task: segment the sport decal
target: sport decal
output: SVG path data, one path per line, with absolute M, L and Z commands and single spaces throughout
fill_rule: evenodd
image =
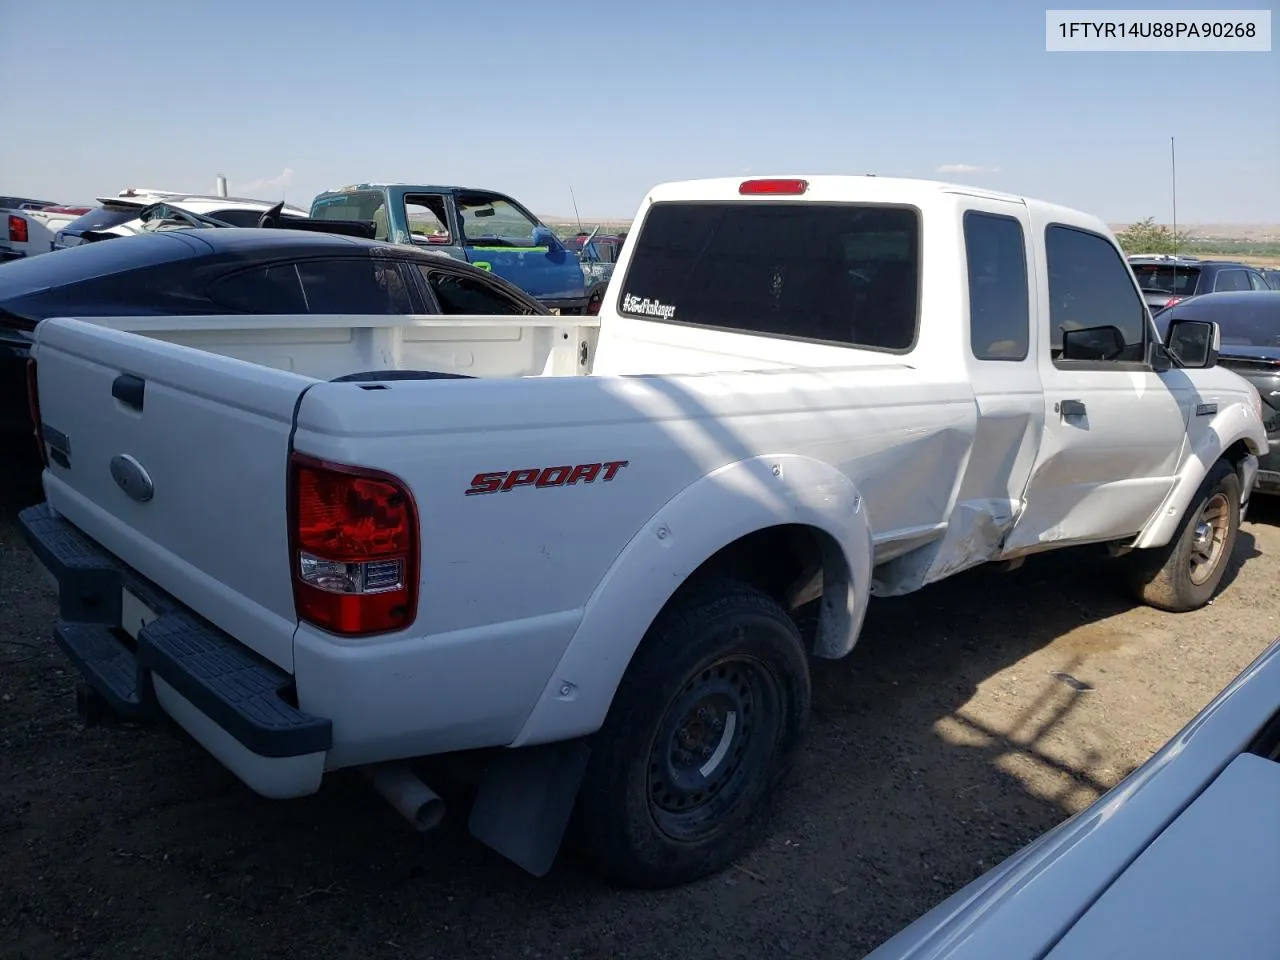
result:
M 519 487 L 531 487 L 538 489 L 575 485 L 579 483 L 610 482 L 630 463 L 624 460 L 501 471 L 486 472 L 475 475 L 464 495 L 474 495 L 507 492 Z

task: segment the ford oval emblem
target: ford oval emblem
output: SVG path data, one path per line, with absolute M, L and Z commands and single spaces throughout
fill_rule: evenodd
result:
M 146 502 L 153 498 L 154 486 L 151 477 L 142 465 L 132 455 L 120 454 L 112 458 L 110 465 L 110 472 L 117 485 L 132 499 L 138 502 Z

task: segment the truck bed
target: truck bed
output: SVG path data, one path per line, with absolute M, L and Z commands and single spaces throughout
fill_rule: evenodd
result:
M 151 338 L 317 380 L 333 380 L 376 371 L 431 372 L 483 377 L 563 376 L 589 372 L 589 358 L 600 321 L 593 317 L 517 316 L 361 316 L 339 315 L 99 317 L 78 321 Z M 582 362 L 586 347 L 588 362 Z

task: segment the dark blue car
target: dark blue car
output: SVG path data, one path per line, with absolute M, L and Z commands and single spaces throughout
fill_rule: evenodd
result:
M 26 365 L 32 332 L 39 321 L 50 316 L 126 316 L 276 314 L 546 315 L 550 312 L 535 299 L 499 277 L 448 256 L 426 250 L 325 233 L 281 229 L 229 228 L 164 232 L 88 244 L 8 264 L 0 270 L 0 433 L 32 432 L 27 412 Z

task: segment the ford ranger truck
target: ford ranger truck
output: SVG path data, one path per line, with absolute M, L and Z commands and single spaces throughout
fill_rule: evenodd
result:
M 566 836 L 609 881 L 638 886 L 675 885 L 726 867 L 763 836 L 772 804 L 803 744 L 811 707 L 811 662 L 852 653 L 871 597 L 908 594 L 975 565 L 1092 543 L 1143 601 L 1170 612 L 1199 609 L 1218 591 L 1266 442 L 1256 390 L 1216 362 L 1216 323 L 1175 321 L 1161 341 L 1116 241 L 1098 218 L 1048 203 L 945 183 L 855 176 L 701 180 L 661 185 L 645 196 L 598 317 L 290 317 L 45 319 L 36 329 L 31 382 L 45 454 L 44 502 L 20 514 L 27 541 L 61 589 L 56 641 L 85 676 L 84 700 L 138 716 L 166 713 L 254 791 L 273 798 L 311 794 L 331 771 L 354 767 L 419 830 L 440 822 L 443 802 L 410 761 L 460 752 L 484 762 L 468 824 L 473 835 L 534 875 L 547 872 Z
M 451 186 L 420 186 L 400 184 L 358 184 L 320 194 L 312 202 L 311 217 L 317 219 L 373 221 L 376 226 L 375 239 L 424 246 L 491 271 L 529 293 L 550 309 L 569 316 L 596 312 L 608 280 L 586 278 L 577 259 L 545 224 L 514 199 L 495 191 Z

